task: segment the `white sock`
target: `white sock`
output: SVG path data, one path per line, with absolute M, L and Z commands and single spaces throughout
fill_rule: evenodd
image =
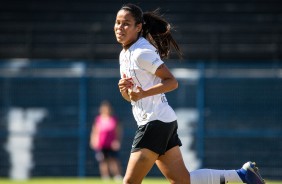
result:
M 198 170 L 197 170 L 190 172 L 190 176 L 191 184 L 221 184 L 221 179 L 219 178 L 223 175 L 225 179 L 225 183 L 236 182 L 238 182 L 243 183 L 239 176 L 235 170 L 222 170 L 204 169 L 200 169 Z

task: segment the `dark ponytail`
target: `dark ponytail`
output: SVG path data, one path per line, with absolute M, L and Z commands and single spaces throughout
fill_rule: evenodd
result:
M 157 49 L 161 58 L 164 59 L 164 58 L 168 58 L 170 53 L 171 47 L 173 47 L 177 53 L 180 58 L 182 58 L 182 53 L 178 45 L 172 36 L 171 31 L 171 26 L 159 13 L 159 9 L 156 10 L 151 12 L 145 12 L 143 15 L 143 21 L 144 19 L 143 27 L 143 31 L 142 36 L 146 38 L 150 43 L 154 45 Z
M 171 31 L 171 26 L 159 13 L 159 9 L 156 10 L 151 12 L 147 12 L 143 13 L 140 7 L 137 6 L 133 4 L 125 4 L 127 5 L 123 5 L 121 9 L 125 10 L 130 11 L 133 17 L 135 18 L 136 24 L 142 23 L 143 25 L 143 30 L 141 34 L 141 36 L 145 37 L 150 43 L 156 47 L 161 58 L 164 59 L 168 58 L 170 53 L 171 47 L 173 47 L 177 53 L 180 58 L 182 58 L 182 53 L 178 45 L 172 36 Z

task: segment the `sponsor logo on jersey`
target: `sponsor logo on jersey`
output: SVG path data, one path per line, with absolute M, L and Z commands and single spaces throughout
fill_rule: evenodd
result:
M 159 60 L 159 58 L 156 58 L 152 63 L 152 65 L 155 65 Z

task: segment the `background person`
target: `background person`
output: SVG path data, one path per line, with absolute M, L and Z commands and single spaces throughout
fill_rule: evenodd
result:
M 109 179 L 112 175 L 117 181 L 122 179 L 120 162 L 118 156 L 121 145 L 121 128 L 118 122 L 117 117 L 113 115 L 112 105 L 107 101 L 103 101 L 100 106 L 99 111 L 99 115 L 95 117 L 92 128 L 90 141 L 90 145 L 93 150 L 95 150 L 95 156 L 99 164 L 99 168 L 102 179 Z

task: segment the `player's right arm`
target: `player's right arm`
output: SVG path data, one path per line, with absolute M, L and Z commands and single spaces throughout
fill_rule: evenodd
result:
M 118 84 L 120 92 L 123 98 L 129 102 L 131 102 L 130 98 L 128 94 L 128 90 L 131 89 L 133 84 L 132 85 L 131 78 L 123 78 L 121 79 L 120 79 Z

